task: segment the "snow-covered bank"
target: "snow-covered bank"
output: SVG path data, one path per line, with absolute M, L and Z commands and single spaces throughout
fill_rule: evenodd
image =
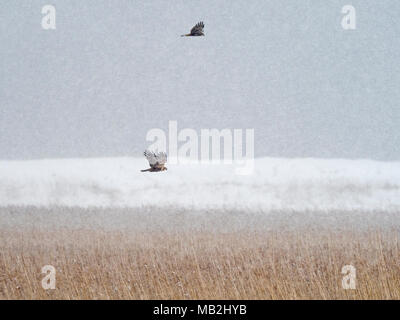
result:
M 144 206 L 175 207 L 202 209 L 284 210 L 376 210 L 395 211 L 400 209 L 400 162 L 379 162 L 367 160 L 278 159 L 272 158 L 256 159 L 254 174 L 246 176 L 235 175 L 235 167 L 227 165 L 169 165 L 167 172 L 153 173 L 143 173 L 139 170 L 147 167 L 146 159 L 137 158 L 109 158 L 107 159 L 76 159 L 21 161 L 0 161 L 0 206 L 18 205 L 44 206 L 111 207 L 140 207 Z

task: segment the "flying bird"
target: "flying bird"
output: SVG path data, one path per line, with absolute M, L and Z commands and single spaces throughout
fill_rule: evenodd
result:
M 204 27 L 204 23 L 202 21 L 198 23 L 191 29 L 191 30 L 189 34 L 181 35 L 181 37 L 188 36 L 203 36 L 205 35 L 203 31 Z
M 144 155 L 149 162 L 150 166 L 150 168 L 149 169 L 141 170 L 141 172 L 155 172 L 164 171 L 168 169 L 164 166 L 167 161 L 167 154 L 164 152 L 151 152 L 153 151 L 145 150 Z

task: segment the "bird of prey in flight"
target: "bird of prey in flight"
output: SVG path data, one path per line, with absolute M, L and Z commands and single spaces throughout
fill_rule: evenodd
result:
M 148 162 L 149 160 L 150 168 L 145 170 L 140 170 L 143 172 L 155 172 L 164 171 L 168 169 L 164 166 L 167 161 L 167 154 L 164 152 L 154 152 L 147 150 L 144 152 L 144 156 L 147 158 Z
M 203 31 L 204 27 L 204 23 L 202 21 L 198 23 L 191 29 L 191 30 L 189 34 L 181 35 L 182 37 L 187 36 L 203 36 L 205 35 Z

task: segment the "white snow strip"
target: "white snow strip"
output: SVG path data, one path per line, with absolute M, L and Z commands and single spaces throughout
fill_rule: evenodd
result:
M 167 165 L 168 171 L 152 173 L 139 171 L 148 167 L 145 158 L 106 158 L 104 159 L 80 159 L 13 161 L 0 161 L 0 206 L 39 206 L 116 207 L 166 206 L 199 209 L 287 210 L 381 210 L 398 211 L 400 207 L 400 162 L 382 162 L 367 160 L 336 160 L 263 158 L 255 160 L 255 169 L 253 175 L 243 176 L 235 175 L 235 167 L 228 165 Z

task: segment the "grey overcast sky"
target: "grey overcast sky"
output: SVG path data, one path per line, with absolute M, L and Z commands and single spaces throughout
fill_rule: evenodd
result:
M 341 158 L 366 158 L 384 160 L 400 160 L 400 1 L 374 0 L 333 1 L 201 0 L 94 1 L 84 0 L 3 0 L 0 9 L 0 159 L 130 156 L 139 155 L 150 143 L 145 140 L 147 131 L 152 128 L 167 129 L 169 120 L 177 120 L 179 129 L 187 128 L 255 128 L 255 156 Z M 342 6 L 352 3 L 357 13 L 357 30 L 344 31 L 341 26 Z M 50 3 L 56 7 L 56 30 L 42 30 L 41 25 L 41 7 Z M 206 37 L 180 38 L 181 34 L 186 33 L 200 20 L 204 20 Z

